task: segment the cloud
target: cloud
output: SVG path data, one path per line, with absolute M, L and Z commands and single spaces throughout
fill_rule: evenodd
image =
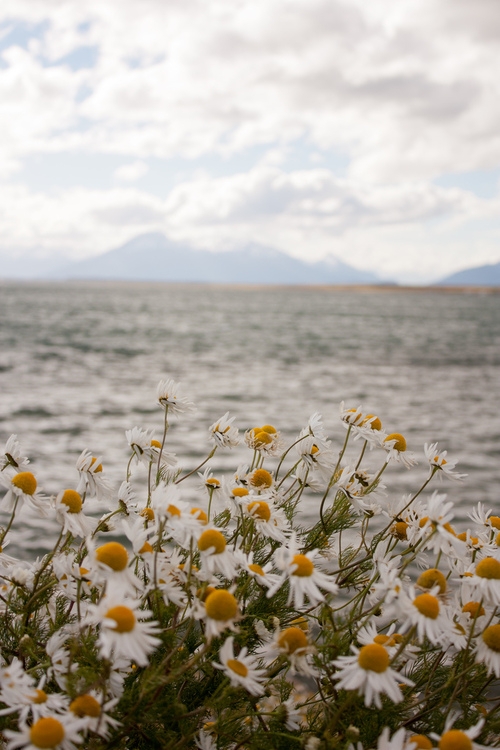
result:
M 125 164 L 114 171 L 114 176 L 117 180 L 125 182 L 135 182 L 148 173 L 149 167 L 147 163 L 140 160 L 138 160 L 131 163 Z

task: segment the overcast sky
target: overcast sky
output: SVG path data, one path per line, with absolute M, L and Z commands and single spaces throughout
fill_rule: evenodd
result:
M 99 254 L 144 232 L 161 231 L 173 239 L 206 249 L 227 249 L 258 241 L 305 259 L 318 260 L 331 255 L 383 277 L 414 283 L 428 282 L 465 267 L 500 261 L 500 12 L 498 0 L 164 0 L 3 0 L 0 10 L 0 252 L 20 256 L 81 258 Z

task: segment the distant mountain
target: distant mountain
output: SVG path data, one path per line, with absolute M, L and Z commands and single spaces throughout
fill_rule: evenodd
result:
M 500 261 L 499 263 L 480 266 L 467 269 L 453 274 L 439 281 L 436 285 L 441 286 L 500 286 Z
M 196 250 L 171 242 L 163 234 L 151 233 L 139 236 L 120 247 L 93 258 L 64 266 L 55 274 L 52 270 L 46 277 L 63 279 L 163 281 L 229 283 L 310 284 L 372 284 L 381 282 L 374 274 L 357 270 L 336 259 L 309 264 L 269 247 L 253 244 L 228 252 L 212 252 Z

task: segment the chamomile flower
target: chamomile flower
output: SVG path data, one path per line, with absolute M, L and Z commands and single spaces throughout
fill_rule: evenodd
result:
M 262 685 L 265 674 L 265 670 L 258 668 L 258 658 L 248 655 L 248 649 L 244 646 L 235 658 L 234 651 L 234 639 L 232 636 L 226 639 L 219 653 L 221 663 L 212 662 L 214 667 L 222 670 L 229 679 L 232 686 L 240 686 L 244 688 L 251 694 L 257 696 L 262 695 L 265 689 Z
M 95 519 L 86 516 L 83 512 L 83 505 L 81 495 L 75 490 L 67 489 L 60 492 L 57 496 L 55 501 L 56 517 L 58 521 L 62 526 L 63 533 L 70 532 L 73 536 L 84 538 L 90 535 L 95 528 L 97 523 Z
M 343 423 L 347 427 L 354 425 L 361 425 L 364 418 L 361 405 L 355 408 L 351 407 L 350 408 L 346 408 L 343 400 L 340 404 L 340 418 Z
M 483 558 L 476 563 L 474 573 L 468 576 L 464 579 L 467 590 L 474 590 L 478 591 L 477 598 L 484 598 L 486 602 L 499 606 L 500 604 L 500 561 L 495 557 L 489 556 Z
M 146 666 L 149 662 L 148 657 L 161 642 L 157 635 L 160 631 L 155 621 L 144 621 L 153 614 L 147 610 L 140 610 L 141 602 L 137 600 L 126 597 L 121 598 L 113 592 L 113 596 L 106 596 L 96 605 L 90 605 L 88 615 L 90 621 L 100 625 L 99 640 L 100 657 L 111 660 L 116 656 L 123 657 L 135 662 L 139 666 Z
M 438 452 L 437 448 L 439 443 L 426 444 L 424 446 L 424 452 L 430 467 L 430 473 L 436 472 L 442 478 L 443 475 L 449 478 L 460 481 L 468 475 L 453 471 L 456 465 L 457 461 L 451 461 L 447 456 L 447 451 Z
M 313 606 L 324 600 L 324 596 L 320 590 L 321 588 L 333 594 L 337 593 L 339 587 L 332 578 L 316 568 L 313 561 L 317 554 L 318 550 L 313 550 L 303 554 L 299 552 L 295 536 L 293 534 L 288 547 L 282 547 L 276 551 L 274 557 L 277 567 L 283 571 L 278 582 L 266 593 L 270 599 L 288 579 L 290 590 L 288 600 L 288 606 L 293 602 L 296 609 L 301 609 L 304 605 L 306 597 Z
M 417 461 L 414 453 L 408 451 L 406 438 L 401 433 L 389 433 L 384 439 L 382 444 L 387 453 L 387 462 L 393 460 L 400 463 L 408 469 L 417 464 Z
M 410 679 L 389 667 L 390 658 L 388 650 L 382 645 L 375 643 L 364 645 L 359 649 L 352 645 L 353 656 L 340 656 L 333 664 L 339 671 L 334 678 L 338 689 L 355 690 L 364 697 L 365 706 L 370 707 L 373 703 L 378 708 L 382 708 L 380 694 L 386 694 L 395 704 L 400 702 L 404 699 L 398 684 L 403 683 L 410 686 L 414 684 Z
M 224 535 L 220 529 L 213 527 L 203 529 L 197 541 L 197 545 L 201 560 L 202 568 L 202 574 L 209 578 L 216 573 L 221 573 L 226 579 L 233 579 L 236 573 L 238 566 L 237 560 L 232 550 L 228 546 Z
M 204 602 L 203 613 L 195 613 L 198 618 L 204 617 L 206 625 L 206 636 L 209 641 L 214 637 L 218 636 L 227 629 L 235 631 L 237 622 L 240 618 L 238 602 L 234 595 L 228 589 L 221 589 L 217 588 L 209 593 Z
M 246 558 L 242 552 L 240 562 L 241 566 L 246 570 L 248 574 L 256 580 L 258 584 L 267 588 L 271 588 L 280 578 L 278 575 L 271 572 L 273 566 L 271 562 L 267 562 L 263 567 L 253 561 L 254 553 L 252 550 Z
M 114 729 L 120 726 L 120 722 L 110 716 L 108 712 L 112 711 L 118 702 L 117 697 L 105 702 L 102 695 L 93 690 L 79 695 L 71 701 L 69 708 L 70 712 L 76 717 L 81 720 L 83 733 L 92 732 L 97 734 L 105 739 L 109 738 L 109 730 Z
M 109 482 L 103 475 L 103 468 L 101 458 L 92 455 L 91 451 L 85 449 L 80 455 L 75 464 L 80 476 L 76 491 L 81 495 L 88 495 L 92 497 L 96 497 L 98 501 L 109 500 L 112 494 L 112 488 Z
M 89 538 L 86 543 L 88 552 L 88 564 L 90 568 L 92 579 L 106 585 L 107 589 L 122 595 L 131 594 L 142 588 L 142 584 L 129 566 L 130 562 L 128 551 L 121 543 L 114 541 L 95 547 L 94 542 Z M 87 568 L 86 560 L 83 565 Z
M 0 710 L 0 715 L 5 715 L 19 711 L 20 720 L 25 721 L 31 716 L 34 722 L 42 716 L 57 713 L 63 713 L 67 710 L 69 701 L 66 695 L 59 693 L 48 693 L 43 689 L 46 681 L 46 675 L 43 675 L 37 685 L 33 684 L 25 684 L 22 689 L 17 688 L 13 689 L 8 687 L 8 683 L 3 684 L 0 693 L 0 701 L 6 705 L 6 708 Z
M 430 735 L 436 743 L 439 750 L 489 750 L 486 746 L 474 742 L 474 739 L 480 735 L 484 723 L 484 719 L 480 719 L 475 725 L 465 730 L 454 729 L 453 726 L 457 718 L 456 714 L 452 714 L 447 721 L 443 732 L 439 735 L 433 732 Z
M 325 482 L 329 481 L 333 473 L 338 457 L 330 447 L 330 441 L 319 441 L 313 436 L 308 436 L 296 443 L 295 448 L 303 464 L 303 469 L 317 472 Z M 301 474 L 299 466 L 296 471 Z
M 381 735 L 379 736 L 377 744 L 377 750 L 417 750 L 414 742 L 413 748 L 406 740 L 406 732 L 404 728 L 401 728 L 390 738 L 390 731 L 388 727 L 384 727 Z M 409 741 L 411 744 L 411 737 Z
M 16 435 L 12 434 L 8 439 L 5 445 L 2 457 L 0 459 L 0 472 L 9 466 L 14 468 L 16 470 L 22 469 L 29 464 L 29 459 L 22 455 L 20 445 Z
M 81 722 L 69 713 L 41 717 L 30 726 L 24 721 L 20 720 L 20 731 L 4 730 L 4 734 L 8 740 L 6 750 L 14 750 L 18 748 L 25 750 L 38 750 L 42 749 L 59 750 L 75 750 L 77 744 L 82 743 L 82 738 L 79 732 L 81 728 Z
M 316 651 L 315 646 L 310 643 L 307 632 L 307 623 L 303 623 L 291 624 L 288 628 L 281 629 L 278 621 L 273 634 L 267 630 L 261 621 L 255 622 L 255 629 L 263 641 L 258 653 L 271 665 L 278 658 L 285 658 L 290 664 L 291 674 L 297 673 L 312 677 L 317 676 L 317 672 L 312 663 L 312 658 Z
M 161 443 L 155 439 L 153 430 L 148 431 L 135 427 L 125 433 L 127 441 L 132 449 L 133 455 L 137 463 L 141 463 L 146 466 L 149 466 L 151 462 L 158 459 L 161 448 Z M 164 451 L 163 450 L 161 460 L 162 465 L 173 466 L 178 462 L 175 454 Z
M 48 498 L 40 492 L 36 478 L 32 472 L 26 471 L 18 472 L 2 471 L 0 474 L 0 483 L 7 491 L 2 500 L 5 511 L 12 512 L 19 501 L 23 502 L 40 515 L 44 517 L 48 517 L 49 507 Z
M 162 406 L 167 409 L 169 414 L 177 415 L 185 413 L 191 413 L 196 410 L 194 404 L 181 394 L 181 389 L 180 384 L 171 379 L 167 379 L 159 382 L 156 393 L 157 399 Z
M 476 639 L 475 647 L 476 661 L 483 663 L 487 667 L 488 673 L 493 673 L 498 678 L 500 678 L 500 624 L 496 623 L 485 628 Z
M 75 672 L 78 668 L 78 663 L 70 658 L 70 653 L 64 646 L 70 634 L 61 629 L 54 632 L 47 642 L 45 650 L 51 662 L 51 667 L 46 672 L 49 679 L 52 675 L 62 690 L 67 690 L 67 680 L 69 672 Z
M 281 449 L 281 436 L 277 429 L 272 425 L 266 425 L 259 427 L 255 427 L 246 431 L 244 439 L 247 445 L 251 448 L 263 454 L 272 456 L 278 454 Z
M 231 448 L 239 444 L 238 430 L 233 424 L 235 417 L 229 418 L 229 412 L 226 412 L 220 419 L 210 426 L 209 431 L 209 436 L 215 447 L 227 448 Z
M 257 496 L 249 495 L 244 499 L 250 501 L 244 504 L 244 512 L 254 520 L 256 532 L 272 539 L 286 544 L 287 536 L 290 532 L 288 521 L 283 510 L 275 507 L 270 497 L 261 495 Z
M 444 638 L 450 635 L 450 623 L 445 613 L 443 605 L 438 598 L 439 585 L 424 593 L 416 593 L 415 588 L 410 586 L 409 592 L 400 597 L 397 604 L 399 609 L 402 623 L 400 629 L 404 633 L 412 627 L 416 628 L 417 637 L 420 643 L 426 638 L 437 646 L 442 643 Z

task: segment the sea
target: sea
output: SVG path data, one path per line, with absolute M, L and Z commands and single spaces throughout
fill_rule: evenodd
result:
M 77 485 L 75 462 L 84 448 L 101 458 L 107 476 L 117 489 L 125 476 L 129 454 L 124 432 L 134 426 L 153 430 L 161 438 L 162 412 L 155 399 L 158 381 L 172 377 L 198 409 L 193 415 L 171 420 L 166 449 L 175 452 L 186 472 L 196 467 L 209 453 L 208 427 L 228 411 L 241 431 L 266 423 L 277 426 L 285 446 L 293 441 L 313 413 L 320 413 L 334 449 L 340 451 L 346 432 L 339 418 L 340 403 L 379 416 L 386 431 L 402 433 L 419 463 L 411 471 L 397 465 L 384 474 L 389 498 L 417 490 L 429 474 L 423 451 L 424 443 L 436 443 L 468 478 L 460 482 L 445 479 L 432 485 L 455 503 L 455 521 L 460 530 L 467 528 L 469 510 L 480 501 L 500 515 L 500 295 L 491 290 L 402 289 L 398 288 L 237 286 L 157 283 L 82 282 L 34 283 L 3 282 L 0 286 L 0 444 L 16 434 L 43 491 L 50 495 Z M 18 533 L 26 550 L 46 549 L 54 532 L 49 522 L 24 516 Z M 235 448 L 217 452 L 210 464 L 215 476 L 229 476 L 252 457 L 243 442 Z M 309 523 L 317 519 L 319 496 L 311 492 L 303 497 L 301 512 Z M 200 504 L 206 496 L 197 473 L 184 484 L 188 498 Z M 384 457 L 378 450 L 366 455 L 367 468 L 377 469 Z M 144 492 L 144 476 L 137 472 L 138 493 Z M 361 444 L 355 443 L 347 460 L 354 460 Z M 268 458 L 266 466 L 272 469 L 277 460 Z

